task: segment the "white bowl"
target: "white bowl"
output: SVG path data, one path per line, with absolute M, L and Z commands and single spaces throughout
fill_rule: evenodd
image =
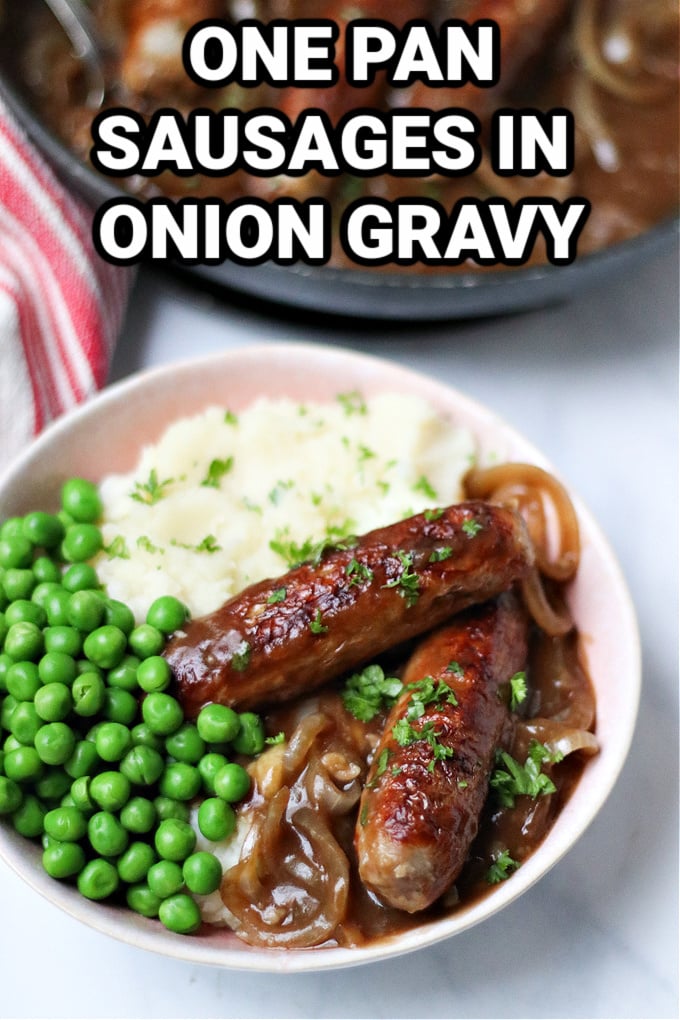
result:
M 42 869 L 39 848 L 15 834 L 7 824 L 0 825 L 0 854 L 22 879 L 73 917 L 124 942 L 182 960 L 225 967 L 268 972 L 302 972 L 358 965 L 428 946 L 481 922 L 521 895 L 559 861 L 594 819 L 613 787 L 629 749 L 637 713 L 641 675 L 639 641 L 634 610 L 622 574 L 604 536 L 589 513 L 575 497 L 582 535 L 582 561 L 569 600 L 580 633 L 597 699 L 597 735 L 602 749 L 589 763 L 546 839 L 516 873 L 480 900 L 447 917 L 425 923 L 404 933 L 357 949 L 265 950 L 247 947 L 233 933 L 216 929 L 190 937 L 173 934 L 159 924 L 116 906 L 93 903 L 80 896 L 75 889 L 50 879 Z M 172 420 L 216 403 L 239 411 L 259 395 L 286 396 L 299 401 L 332 400 L 337 393 L 358 389 L 368 396 L 383 391 L 419 394 L 452 420 L 473 430 L 483 449 L 494 450 L 501 459 L 525 460 L 551 468 L 537 450 L 490 411 L 456 391 L 392 363 L 340 349 L 301 343 L 246 348 L 146 372 L 112 387 L 47 430 L 0 478 L 0 518 L 54 505 L 61 481 L 74 474 L 95 479 L 110 472 L 131 470 L 142 445 L 155 440 Z

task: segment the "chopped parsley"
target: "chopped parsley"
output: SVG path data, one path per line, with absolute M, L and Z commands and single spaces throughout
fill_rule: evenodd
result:
M 235 413 L 228 409 L 226 409 L 224 417 L 224 423 L 230 425 L 234 426 L 238 424 L 238 417 Z
M 174 482 L 174 478 L 169 478 L 162 481 L 159 481 L 156 469 L 151 469 L 147 482 L 143 483 L 139 482 L 135 482 L 133 491 L 130 495 L 130 498 L 146 505 L 153 505 L 160 501 L 166 494 L 165 489 Z
M 431 720 L 417 729 L 411 724 L 423 716 L 428 705 L 445 703 L 454 705 L 458 703 L 455 695 L 444 681 L 436 681 L 430 675 L 422 680 L 406 686 L 411 693 L 405 716 L 398 720 L 392 729 L 392 734 L 396 742 L 403 747 L 421 740 L 427 741 L 433 752 L 432 760 L 428 765 L 428 771 L 433 772 L 437 762 L 450 758 L 455 754 L 453 748 L 441 744 L 438 738 L 442 733 L 435 733 L 435 724 Z
M 110 544 L 104 547 L 104 551 L 109 558 L 130 559 L 130 554 L 128 546 L 124 536 L 119 534 L 114 538 Z
M 349 417 L 354 414 L 363 415 L 367 415 L 367 405 L 359 389 L 343 393 L 337 394 L 337 399 L 344 411 L 345 415 Z
M 155 545 L 148 536 L 142 535 L 137 538 L 136 544 L 139 548 L 151 554 L 161 553 L 165 552 L 162 548 Z
M 364 444 L 359 444 L 358 448 L 359 452 L 359 462 L 360 464 L 367 460 L 376 458 L 377 454 L 367 446 Z
M 515 871 L 519 868 L 520 863 L 512 858 L 508 850 L 503 850 L 496 856 L 494 861 L 486 873 L 486 881 L 490 884 L 497 884 L 505 880 Z
M 421 492 L 429 499 L 435 500 L 437 497 L 437 492 L 425 475 L 423 474 L 413 486 L 413 491 Z
M 192 545 L 175 539 L 171 539 L 170 544 L 174 547 L 183 549 L 194 552 L 206 552 L 212 554 L 221 550 L 223 548 L 219 545 L 215 536 L 211 534 L 204 537 L 199 543 Z
M 421 740 L 426 740 L 432 750 L 433 756 L 427 767 L 429 772 L 433 772 L 437 762 L 453 757 L 454 753 L 453 748 L 441 744 L 438 738 L 441 734 L 435 733 L 435 726 L 433 722 L 427 722 L 417 730 L 410 724 L 406 718 L 402 718 L 392 727 L 392 734 L 397 743 L 403 747 Z
M 270 540 L 269 546 L 275 553 L 283 558 L 291 569 L 306 563 L 318 565 L 325 553 L 331 550 L 341 550 L 349 548 L 356 543 L 356 539 L 348 537 L 341 542 L 336 540 L 328 535 L 321 540 L 307 539 L 301 544 L 286 538 L 287 529 L 277 531 L 275 539 Z M 328 532 L 339 530 L 338 528 L 329 528 Z
M 435 508 L 431 509 L 426 509 L 423 514 L 424 517 L 427 522 L 430 522 L 438 520 L 443 516 L 444 512 L 443 508 Z
M 365 803 L 361 810 L 359 821 L 361 826 L 363 827 L 367 824 L 369 808 L 367 803 Z
M 474 537 L 477 533 L 483 529 L 483 525 L 474 519 L 469 519 L 464 522 L 461 529 L 470 537 Z
M 284 731 L 280 731 L 275 735 L 265 738 L 265 744 L 273 746 L 283 744 L 285 741 L 285 735 Z
M 446 666 L 446 672 L 451 673 L 460 678 L 464 675 L 464 670 L 457 661 L 453 660 Z
M 279 505 L 284 493 L 294 487 L 294 480 L 288 480 L 286 481 L 278 481 L 274 487 L 270 492 L 268 496 L 270 502 L 274 505 Z
M 222 478 L 231 471 L 234 461 L 234 457 L 230 456 L 225 459 L 213 459 L 210 463 L 206 477 L 202 480 L 200 484 L 205 487 L 212 487 L 218 489 Z
M 284 601 L 286 597 L 287 593 L 287 589 L 285 587 L 281 587 L 274 590 L 267 600 L 267 604 L 271 605 L 279 603 Z
M 314 618 L 309 623 L 309 628 L 313 634 L 322 634 L 328 632 L 328 627 L 322 623 L 322 614 L 320 609 L 317 609 Z
M 526 700 L 527 694 L 527 681 L 525 672 L 517 672 L 509 679 L 510 691 L 510 707 L 512 711 L 516 711 L 520 704 Z
M 373 580 L 374 574 L 370 568 L 353 558 L 345 568 L 345 573 L 350 579 L 349 586 L 356 585 L 360 585 L 364 580 L 369 583 Z
M 360 721 L 368 722 L 374 718 L 382 709 L 391 707 L 402 692 L 403 684 L 398 678 L 386 676 L 382 668 L 375 663 L 366 667 L 362 672 L 350 676 L 346 682 L 342 697 L 343 703 L 347 711 Z
M 367 784 L 367 788 L 374 788 L 377 784 L 379 778 L 386 772 L 389 760 L 392 755 L 392 753 L 389 748 L 384 748 L 381 752 L 377 760 L 375 773 L 371 781 Z
M 417 572 L 412 569 L 413 565 L 413 554 L 405 552 L 401 550 L 397 550 L 394 554 L 398 559 L 402 568 L 401 572 L 398 577 L 393 578 L 384 585 L 383 588 L 396 588 L 400 596 L 405 599 L 406 603 L 409 608 L 417 603 L 419 596 L 419 578 Z
M 232 668 L 238 672 L 242 672 L 246 670 L 250 662 L 251 652 L 251 646 L 247 641 L 243 640 L 238 647 L 232 654 L 231 663 Z
M 429 558 L 429 563 L 441 562 L 451 557 L 452 553 L 452 547 L 448 546 L 444 546 L 434 550 Z
M 541 766 L 545 763 L 555 763 L 561 760 L 563 756 L 560 752 L 553 753 L 544 745 L 535 739 L 530 742 L 527 759 L 524 765 L 519 764 L 508 752 L 498 750 L 496 754 L 496 767 L 490 778 L 490 785 L 495 791 L 501 806 L 513 808 L 517 796 L 526 795 L 535 798 L 555 792 L 556 788 L 550 777 L 541 771 Z

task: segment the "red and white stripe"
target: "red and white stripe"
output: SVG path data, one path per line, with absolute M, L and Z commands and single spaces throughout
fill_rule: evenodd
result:
M 130 271 L 108 265 L 95 252 L 91 238 L 92 210 L 65 191 L 0 100 L 0 464 L 7 461 L 18 449 L 55 417 L 84 400 L 104 384 L 122 320 L 131 279 Z

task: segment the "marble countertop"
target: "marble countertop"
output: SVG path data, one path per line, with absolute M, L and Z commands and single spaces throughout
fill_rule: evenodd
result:
M 144 367 L 261 341 L 319 340 L 381 355 L 436 376 L 490 406 L 540 447 L 598 518 L 620 560 L 637 606 L 643 647 L 643 692 L 634 742 L 622 775 L 601 813 L 563 861 L 518 901 L 476 928 L 420 953 L 348 971 L 283 977 L 239 973 L 179 963 L 122 945 L 84 927 L 37 896 L 0 862 L 0 1014 L 5 1017 L 95 1018 L 228 1017 L 668 1018 L 678 1016 L 678 604 L 677 596 L 678 331 L 678 265 L 672 253 L 558 306 L 505 318 L 422 326 L 327 322 L 324 316 L 278 316 L 193 285 L 189 279 L 144 271 L 138 280 L 111 373 L 112 382 Z

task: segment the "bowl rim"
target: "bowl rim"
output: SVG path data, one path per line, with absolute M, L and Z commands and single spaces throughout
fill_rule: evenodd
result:
M 27 841 L 2 825 L 0 829 L 0 856 L 18 876 L 47 900 L 90 927 L 127 944 L 179 960 L 229 969 L 275 973 L 311 972 L 363 965 L 431 946 L 488 919 L 528 890 L 570 850 L 595 818 L 612 791 L 626 759 L 633 737 L 639 704 L 641 681 L 641 648 L 635 608 L 622 571 L 603 532 L 580 498 L 570 490 L 583 531 L 594 545 L 609 583 L 615 588 L 627 646 L 626 659 L 629 667 L 624 708 L 596 790 L 589 793 L 587 804 L 570 797 L 540 848 L 549 845 L 551 852 L 548 861 L 536 850 L 513 876 L 459 914 L 453 914 L 359 948 L 333 948 L 310 950 L 259 949 L 212 945 L 199 934 L 190 938 L 174 934 L 133 915 L 119 907 L 84 900 L 73 888 L 54 881 L 33 862 L 38 853 L 26 854 Z M 535 463 L 555 471 L 545 457 L 524 436 L 480 402 L 452 387 L 393 361 L 345 348 L 308 342 L 253 344 L 195 358 L 182 359 L 144 370 L 106 388 L 94 398 L 54 422 L 8 466 L 0 478 L 0 508 L 15 484 L 73 425 L 95 419 L 113 405 L 130 402 L 147 386 L 172 381 L 178 372 L 209 376 L 238 362 L 255 368 L 274 358 L 293 365 L 297 357 L 326 369 L 368 372 L 389 383 L 381 389 L 413 391 L 432 396 L 435 408 L 448 407 L 470 417 L 486 420 Z M 575 815 L 575 830 L 568 824 Z

